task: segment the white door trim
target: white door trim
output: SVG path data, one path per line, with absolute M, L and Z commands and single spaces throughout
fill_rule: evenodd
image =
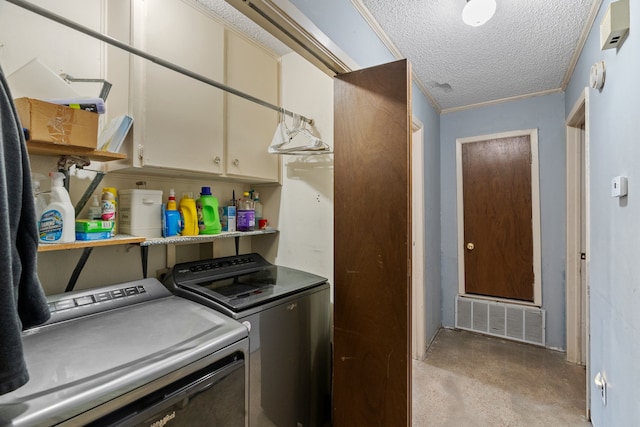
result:
M 567 361 L 574 363 L 585 362 L 587 375 L 585 379 L 586 397 L 586 417 L 590 419 L 590 326 L 589 302 L 590 238 L 590 187 L 589 170 L 590 166 L 589 149 L 590 136 L 589 131 L 589 88 L 585 88 L 566 119 L 566 158 L 567 163 L 566 214 L 566 334 Z M 584 270 L 581 272 L 580 245 L 582 224 L 580 222 L 580 201 L 577 195 L 580 194 L 580 166 L 581 157 L 579 144 L 583 144 L 584 156 L 584 198 L 582 202 L 586 207 L 584 217 L 586 231 L 583 245 L 586 256 L 584 263 Z M 585 331 L 580 327 L 584 317 Z M 579 127 L 584 123 L 584 131 Z M 586 350 L 583 355 L 583 343 Z M 584 274 L 584 280 L 580 279 Z
M 457 185 L 457 205 L 458 259 L 458 272 L 459 294 L 465 296 L 464 236 L 464 220 L 462 174 L 462 144 L 493 139 L 505 138 L 529 135 L 530 137 L 532 159 L 531 166 L 532 216 L 533 248 L 534 290 L 534 303 L 491 297 L 487 299 L 541 307 L 542 303 L 541 252 L 540 195 L 538 139 L 537 129 L 530 129 L 456 139 L 456 163 Z M 474 294 L 473 297 L 483 298 Z
M 424 204 L 424 125 L 414 117 L 412 123 L 411 165 L 412 171 L 411 177 L 412 199 L 412 316 L 412 357 L 417 360 L 423 360 L 426 353 L 426 346 L 425 277 L 424 272 L 425 244 L 424 225 L 425 221 Z
M 580 182 L 581 158 L 580 153 L 582 141 L 582 129 L 575 127 L 585 123 L 584 137 L 585 163 L 585 171 L 588 171 L 589 162 L 588 157 L 589 132 L 587 124 L 588 104 L 588 89 L 585 89 L 567 117 L 566 126 L 567 174 L 566 205 L 566 308 L 567 360 L 573 363 L 581 363 L 584 358 L 582 354 L 582 340 L 586 338 L 582 336 L 580 324 L 583 312 L 581 305 L 581 299 L 582 292 L 580 279 L 581 275 L 580 267 L 581 261 L 580 256 L 581 250 L 580 243 L 581 239 L 580 202 Z M 589 261 L 589 212 L 587 208 L 585 217 L 587 229 L 585 247 L 587 266 Z M 588 173 L 585 173 L 585 203 L 588 207 L 589 189 Z M 585 273 L 588 281 L 588 269 Z

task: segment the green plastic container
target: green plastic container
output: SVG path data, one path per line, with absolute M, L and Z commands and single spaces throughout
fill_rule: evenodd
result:
M 218 208 L 218 200 L 211 193 L 210 187 L 204 186 L 202 190 L 199 198 L 196 202 L 196 206 L 198 222 L 199 234 L 207 235 L 218 234 L 221 232 L 221 226 Z

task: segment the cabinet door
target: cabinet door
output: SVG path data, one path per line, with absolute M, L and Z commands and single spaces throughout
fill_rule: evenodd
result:
M 137 150 L 137 166 L 150 166 L 219 174 L 223 173 L 223 94 L 221 90 L 140 58 L 135 58 L 131 91 L 134 119 L 134 145 Z M 135 0 L 133 11 L 133 41 L 135 46 L 151 54 L 216 81 L 222 82 L 224 77 L 224 27 L 215 21 L 193 1 L 174 0 L 154 1 Z
M 266 182 L 278 182 L 280 173 L 278 156 L 267 152 L 278 122 L 278 112 L 228 93 L 226 99 L 227 138 L 226 175 L 247 177 Z M 227 30 L 226 42 L 227 46 L 226 55 L 227 85 L 275 105 L 278 104 L 279 61 L 263 49 L 237 34 Z

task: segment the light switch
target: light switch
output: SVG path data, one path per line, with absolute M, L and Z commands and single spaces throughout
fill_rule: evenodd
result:
M 627 195 L 628 187 L 627 177 L 621 176 L 617 176 L 612 179 L 611 186 L 611 193 L 612 197 L 622 197 Z

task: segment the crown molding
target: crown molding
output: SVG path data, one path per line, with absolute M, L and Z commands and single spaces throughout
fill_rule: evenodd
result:
M 581 55 L 589 35 L 593 27 L 596 18 L 602 4 L 602 0 L 595 0 L 592 5 L 588 19 L 584 26 L 571 60 L 562 82 L 561 89 L 564 91 L 567 87 L 574 72 L 578 61 Z
M 441 112 L 441 114 L 445 114 L 452 113 L 484 107 L 496 105 L 509 102 L 531 98 L 541 96 L 565 92 L 561 88 L 557 88 L 528 94 L 499 99 L 475 104 L 471 104 L 463 106 L 444 109 Z

